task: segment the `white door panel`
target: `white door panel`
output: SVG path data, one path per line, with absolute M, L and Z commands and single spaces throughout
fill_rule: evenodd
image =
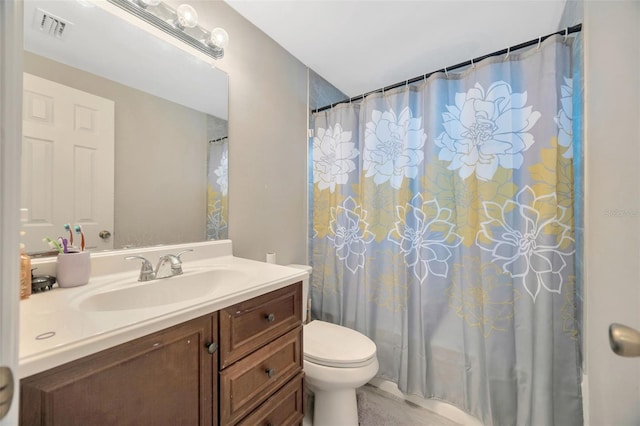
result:
M 103 229 L 113 232 L 114 170 L 114 105 L 112 101 L 25 73 L 24 78 L 24 101 L 23 112 L 22 207 L 28 209 L 28 219 L 23 225 L 25 243 L 28 251 L 41 251 L 47 248 L 42 241 L 43 236 L 54 238 L 65 234 L 62 224 L 81 225 L 85 234 L 87 248 L 100 250 L 113 248 L 112 239 L 102 240 L 98 235 Z

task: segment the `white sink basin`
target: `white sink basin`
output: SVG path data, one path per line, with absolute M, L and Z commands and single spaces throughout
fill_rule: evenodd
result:
M 78 299 L 74 304 L 80 311 L 118 311 L 148 308 L 188 301 L 205 297 L 210 297 L 229 288 L 244 285 L 249 279 L 249 275 L 237 269 L 220 267 L 203 271 L 186 272 L 183 275 L 143 282 L 129 280 L 109 285 L 110 289 L 99 292 L 92 292 Z

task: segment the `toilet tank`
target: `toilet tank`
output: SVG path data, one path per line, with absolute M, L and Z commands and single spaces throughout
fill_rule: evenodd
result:
M 312 267 L 308 265 L 294 264 L 289 264 L 288 267 L 305 270 L 309 273 L 309 277 L 303 280 L 302 287 L 302 321 L 304 325 L 310 320 L 310 316 L 311 302 L 309 298 L 310 275 L 312 271 Z

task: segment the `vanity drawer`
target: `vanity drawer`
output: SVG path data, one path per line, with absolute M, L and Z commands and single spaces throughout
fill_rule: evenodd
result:
M 302 371 L 302 327 L 300 326 L 238 362 L 220 372 L 220 413 L 222 425 L 233 424 L 251 411 L 257 407 L 293 377 Z
M 300 282 L 289 286 L 229 307 L 220 312 L 220 367 L 224 368 L 228 366 L 291 329 L 301 324 L 302 296 L 302 288 Z
M 287 426 L 300 425 L 304 417 L 304 412 L 303 408 L 304 400 L 304 373 L 300 373 L 251 414 L 236 425 L 239 426 L 266 426 L 270 425 Z

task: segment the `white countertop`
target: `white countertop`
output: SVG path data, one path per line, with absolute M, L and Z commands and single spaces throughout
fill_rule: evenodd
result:
M 100 263 L 91 267 L 102 272 L 109 269 L 105 264 L 112 262 L 119 268 L 128 270 L 111 274 L 93 275 L 87 285 L 71 288 L 58 288 L 42 293 L 33 294 L 29 299 L 20 302 L 19 378 L 23 378 L 137 338 L 219 310 L 234 304 L 298 282 L 307 277 L 307 271 L 231 256 L 231 241 L 224 241 L 159 247 L 155 249 L 130 250 L 92 255 Z M 109 283 L 125 280 L 136 282 L 141 262 L 133 262 L 133 267 L 122 258 L 127 255 L 142 254 L 154 263 L 159 255 L 194 247 L 197 253 L 190 262 L 188 254 L 183 256 L 183 270 L 185 275 L 195 270 L 205 271 L 209 268 L 229 267 L 245 272 L 247 279 L 238 286 L 223 286 L 212 296 L 205 296 L 185 301 L 146 308 L 111 311 L 84 311 L 79 309 L 77 301 L 90 294 L 108 288 Z M 178 286 L 180 277 L 172 277 L 165 280 L 174 280 Z M 46 265 L 41 263 L 42 269 L 46 271 Z M 120 264 L 128 264 L 125 269 Z

